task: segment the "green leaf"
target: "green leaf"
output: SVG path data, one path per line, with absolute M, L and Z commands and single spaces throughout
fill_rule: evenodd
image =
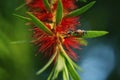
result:
M 48 1 L 49 0 L 43 0 L 45 6 L 50 12 L 50 5 Z
M 31 43 L 33 41 L 22 40 L 20 41 L 13 41 L 9 43 L 12 44 L 16 44 L 16 45 L 20 44 Z
M 39 19 L 29 12 L 27 12 L 27 13 L 31 19 L 32 22 L 38 26 L 36 27 L 38 27 L 45 32 L 50 35 L 54 34 L 53 33 L 46 25 L 43 25 L 45 24 L 41 21 Z
M 59 45 L 59 47 L 63 56 L 66 58 L 67 62 L 65 63 L 68 65 L 66 65 L 71 75 L 74 80 L 80 80 L 80 78 L 74 67 L 74 65 L 77 69 L 78 68 L 75 64 L 68 56 L 64 50 L 62 46 L 63 45 Z
M 65 62 L 64 57 L 60 54 L 58 54 L 57 61 L 55 65 L 56 66 L 55 71 L 53 76 L 53 80 L 55 80 L 58 76 L 58 75 L 64 68 Z
M 65 64 L 63 72 L 63 79 L 65 80 L 69 80 L 69 75 L 68 70 L 66 64 Z
M 24 7 L 26 4 L 27 3 L 25 3 L 21 5 L 15 9 L 17 11 Z
M 80 71 L 83 71 L 75 62 L 71 60 L 71 59 L 67 54 L 61 46 L 61 50 L 62 50 L 64 56 L 70 65 L 72 65 L 77 69 Z
M 46 65 L 35 74 L 38 75 L 40 74 L 48 68 L 55 58 L 57 54 L 57 49 L 56 47 L 56 52 L 54 54 L 50 59 Z
M 67 72 L 63 71 L 63 80 L 70 80 L 68 79 L 67 78 L 66 73 Z
M 27 21 L 31 21 L 31 19 L 27 17 L 21 16 L 22 15 L 12 14 L 15 16 L 23 20 Z
M 57 60 L 57 61 L 56 65 L 57 64 L 56 68 L 59 72 L 63 70 L 65 62 L 64 64 L 65 61 L 64 58 L 60 53 Z
M 94 5 L 96 1 L 92 1 L 94 2 L 91 2 L 81 8 L 75 10 L 66 15 L 65 17 L 73 17 L 83 14 L 85 12 Z
M 80 71 L 83 71 L 83 69 L 77 65 L 77 64 L 72 61 L 71 61 L 74 67 Z
M 54 74 L 52 78 L 52 80 L 56 80 L 58 76 L 59 72 L 57 69 L 55 69 Z
M 75 62 L 71 60 L 69 56 L 68 56 L 65 52 L 64 55 L 67 60 L 70 64 L 71 65 L 72 65 L 77 69 L 80 71 L 83 71 L 82 68 L 79 67 Z
M 61 22 L 63 14 L 63 8 L 61 0 L 58 0 L 58 4 L 56 14 L 56 24 L 59 24 Z
M 67 67 L 71 76 L 73 80 L 80 80 L 80 78 L 78 74 L 72 64 L 71 66 L 69 62 L 67 64 Z
M 55 68 L 55 66 L 54 66 L 51 72 L 50 73 L 50 74 L 47 79 L 47 80 L 51 80 L 51 78 L 54 72 Z
M 84 36 L 81 38 L 93 38 L 102 36 L 108 34 L 108 32 L 106 31 L 86 31 L 86 35 L 85 33 Z

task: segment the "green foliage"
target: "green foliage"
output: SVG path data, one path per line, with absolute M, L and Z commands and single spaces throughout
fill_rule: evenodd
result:
M 65 64 L 63 72 L 63 80 L 69 80 L 69 72 L 67 66 Z
M 86 34 L 82 37 L 85 38 L 94 38 L 102 36 L 108 34 L 108 32 L 106 31 L 86 31 Z
M 91 2 L 84 6 L 71 12 L 64 17 L 73 17 L 78 16 L 84 13 L 85 12 L 94 5 L 96 1 L 92 1 L 94 2 Z
M 33 78 L 35 76 L 31 74 L 32 72 L 33 67 L 31 66 L 33 65 L 32 62 L 30 53 L 32 52 L 29 48 L 29 46 L 31 45 L 27 44 L 11 45 L 10 42 L 14 40 L 16 41 L 17 39 L 17 37 L 21 37 L 22 40 L 23 38 L 27 40 L 28 40 L 28 37 L 24 36 L 29 32 L 24 32 L 25 26 L 20 24 L 22 23 L 20 22 L 15 22 L 18 20 L 16 18 L 16 21 L 15 20 L 13 25 L 12 22 L 12 21 L 7 22 L 6 18 L 2 18 L 0 14 L 0 28 L 1 26 L 0 31 L 0 80 L 29 80 Z M 13 27 L 18 26 L 15 28 Z M 8 23 L 11 22 L 10 24 Z M 13 33 L 16 32 L 18 33 Z
M 61 22 L 63 15 L 63 8 L 61 0 L 58 0 L 58 4 L 56 14 L 56 24 L 59 24 Z
M 28 12 L 27 13 L 29 16 L 31 20 L 31 22 L 32 22 L 36 25 L 42 30 L 48 34 L 51 35 L 53 34 L 51 30 L 45 25 L 44 24 L 44 23 L 34 16 L 32 13 Z
M 31 19 L 27 17 L 21 16 L 22 15 L 12 14 L 15 16 L 25 21 L 31 21 Z
M 63 80 L 69 80 L 71 78 L 73 80 L 80 80 L 80 78 L 76 70 L 77 69 L 81 70 L 79 66 L 76 65 L 76 62 L 75 64 L 67 54 L 63 48 L 62 45 L 58 45 L 58 49 L 60 50 L 56 50 L 61 52 L 57 52 L 60 54 L 56 54 L 59 56 L 56 56 L 56 59 L 54 67 L 53 67 L 51 72 L 50 75 L 49 75 L 47 80 L 52 80 L 50 79 L 55 80 L 58 78 L 58 74 L 61 72 L 62 72 L 63 78 Z
M 45 66 L 36 73 L 38 76 L 40 74 L 48 68 L 55 58 L 57 54 L 57 52 L 55 52 L 55 53 L 50 59 Z
M 59 48 L 60 47 L 62 55 L 63 55 L 66 60 L 66 66 L 65 66 L 68 70 L 69 74 L 72 79 L 73 80 L 80 80 L 80 78 L 78 74 L 79 73 L 77 73 L 75 68 L 80 69 L 76 64 L 77 63 L 74 63 L 64 50 L 62 46 L 60 44 Z
M 69 72 L 71 76 L 72 80 L 80 80 L 80 78 L 78 74 L 72 65 L 68 64 L 70 63 L 68 61 L 67 66 L 69 70 Z
M 26 43 L 23 40 L 24 40 L 30 41 L 28 37 L 29 36 L 28 33 L 26 26 L 22 25 L 25 24 L 16 19 L 13 19 L 14 17 L 10 17 L 12 18 L 9 20 L 15 20 L 13 21 L 8 21 L 3 19 L 6 17 L 1 18 L 1 13 L 3 12 L 0 12 L 0 51 L 0 80 L 37 80 L 35 75 L 33 62 L 34 58 L 30 56 L 35 52 L 31 53 L 33 48 L 35 47 L 29 48 L 32 46 L 28 43 L 30 42 Z M 73 62 L 66 53 L 62 48 L 61 55 L 60 54 L 58 64 L 56 64 L 48 78 L 48 80 L 52 79 L 52 75 L 54 80 L 58 75 L 58 73 L 62 71 L 63 73 L 63 79 L 65 80 L 69 80 L 70 77 L 70 75 L 73 80 L 80 80 L 80 79 L 76 70 L 76 69 L 82 71 L 82 69 Z M 28 14 L 30 18 L 22 16 L 15 14 L 14 15 L 23 20 L 32 22 L 45 32 L 52 35 L 53 34 L 43 23 L 30 13 L 28 11 L 27 15 Z M 80 15 L 85 12 L 91 7 L 94 5 L 95 1 L 92 2 L 84 6 L 83 7 L 72 12 L 69 12 L 71 13 L 65 16 L 67 17 L 72 17 Z M 87 33 L 82 37 L 85 38 L 92 38 L 102 36 L 108 33 L 109 32 L 103 31 L 87 31 Z M 61 0 L 59 0 L 59 3 L 57 8 L 56 19 L 57 24 L 59 24 L 61 22 L 63 15 L 63 9 L 62 5 Z M 53 55 L 45 66 L 41 70 L 37 72 L 37 75 L 41 73 L 49 67 L 55 57 L 57 53 Z M 44 3 L 46 7 L 49 11 L 50 8 L 50 4 L 48 2 L 48 0 L 44 0 Z M 86 41 L 84 39 L 80 38 L 78 39 L 82 45 L 87 45 Z M 6 10 L 7 14 L 9 11 L 13 12 L 11 8 L 6 9 L 6 4 L 2 9 Z M 17 42 L 10 44 L 10 42 L 13 42 L 18 40 L 20 40 L 23 42 Z M 21 9 L 24 5 L 24 4 L 22 5 L 15 10 L 17 10 Z M 8 2 L 2 1 L 3 5 L 4 4 Z M 15 7 L 15 0 L 13 0 L 14 4 L 13 4 Z M 87 0 L 78 0 L 84 2 Z M 11 16 L 12 12 L 7 15 Z M 12 1 L 8 1 L 9 4 Z M 43 79 L 41 77 L 41 79 L 39 78 L 41 80 Z M 64 64 L 68 63 L 67 64 L 67 65 Z M 18 3 L 20 4 L 19 1 Z M 24 39 L 22 40 L 20 39 Z M 34 56 L 33 54 L 32 56 Z M 2 31 L 4 32 L 1 32 Z
M 15 9 L 17 11 L 24 7 L 26 4 L 27 3 L 25 3 L 21 5 Z
M 48 1 L 49 0 L 43 0 L 45 6 L 50 12 L 50 5 Z

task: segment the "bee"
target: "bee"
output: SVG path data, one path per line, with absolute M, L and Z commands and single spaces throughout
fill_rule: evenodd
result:
M 85 35 L 86 33 L 86 31 L 85 30 L 77 29 L 79 30 L 72 31 L 68 31 L 66 35 L 68 37 L 73 36 L 77 37 L 81 37 Z

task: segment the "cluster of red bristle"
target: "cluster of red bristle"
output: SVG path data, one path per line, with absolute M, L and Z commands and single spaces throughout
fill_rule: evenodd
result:
M 39 50 L 37 51 L 41 52 L 46 55 L 52 55 L 54 53 L 56 44 L 57 44 L 57 37 L 55 36 L 51 36 L 47 34 L 41 30 L 36 26 L 34 26 L 33 29 L 33 33 L 34 43 L 38 46 Z M 28 6 L 30 12 L 31 12 L 40 20 L 52 31 L 52 28 L 50 24 L 51 23 L 54 16 L 55 16 L 52 12 L 48 11 L 43 3 L 43 0 L 32 0 L 28 3 L 29 2 L 26 2 Z M 56 29 L 55 27 L 54 33 L 65 34 L 69 31 L 74 30 L 75 30 L 77 25 L 79 25 L 79 17 L 73 17 L 69 18 L 63 18 L 60 24 L 56 25 Z M 65 37 L 63 42 L 62 43 L 62 44 L 64 47 L 69 56 L 71 56 L 71 57 L 76 59 L 77 57 L 73 50 L 72 49 L 72 48 L 76 48 L 79 49 L 79 44 L 76 39 L 75 37 Z M 76 0 L 62 0 L 63 8 L 64 15 L 67 14 L 73 10 L 77 8 L 76 3 L 75 5 Z M 56 11 L 57 5 L 57 0 L 56 0 L 52 7 L 53 12 Z M 50 3 L 51 0 L 49 0 Z M 29 0 L 25 0 L 27 1 Z

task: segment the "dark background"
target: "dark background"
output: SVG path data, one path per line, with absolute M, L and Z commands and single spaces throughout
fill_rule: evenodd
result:
M 23 9 L 17 12 L 16 13 L 15 8 L 25 2 L 22 0 L 0 0 L 0 80 L 37 80 L 37 78 L 40 79 L 41 77 L 36 76 L 35 73 L 39 68 L 40 64 L 41 63 L 39 58 L 34 56 L 35 50 L 35 48 L 29 43 L 30 39 L 30 35 L 29 26 L 24 26 L 25 22 L 19 19 L 12 15 L 14 13 L 24 14 L 25 9 Z M 98 38 L 94 39 L 89 39 L 88 41 L 90 42 L 85 50 L 90 47 L 95 45 L 96 44 L 101 44 L 99 43 L 106 45 L 110 47 L 112 47 L 108 52 L 112 50 L 114 55 L 114 60 L 115 60 L 114 64 L 114 68 L 112 68 L 108 75 L 106 80 L 120 80 L 120 36 L 119 29 L 120 31 L 120 1 L 118 0 L 96 0 L 96 4 L 87 12 L 81 16 L 81 27 L 82 29 L 99 30 L 105 30 L 109 32 L 109 34 L 103 37 Z M 13 43 L 10 43 L 14 41 L 23 41 L 19 44 Z M 86 3 L 80 3 L 82 4 L 78 6 L 81 6 L 85 4 Z M 42 75 L 42 76 L 42 80 L 46 76 Z M 27 42 L 28 43 L 24 42 L 24 40 L 29 41 Z M 93 0 L 88 0 L 88 2 L 92 1 Z M 104 49 L 101 50 L 104 52 Z M 109 53 L 108 56 L 109 58 Z

